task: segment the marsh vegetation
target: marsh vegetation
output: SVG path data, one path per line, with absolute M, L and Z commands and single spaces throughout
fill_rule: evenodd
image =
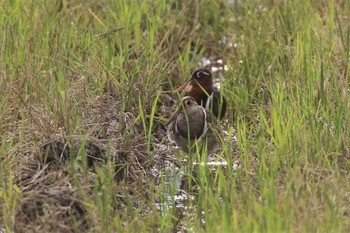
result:
M 185 1 L 169 0 L 103 0 L 99 1 L 87 0 L 24 1 L 10 0 L 0 2 L 0 232 L 261 232 L 350 232 L 350 204 L 350 105 L 349 101 L 350 11 L 349 0 L 329 1 L 302 0 L 290 1 L 270 1 L 248 0 L 244 1 L 210 0 Z M 176 107 L 180 98 L 171 94 L 198 67 L 209 67 L 227 100 L 227 113 L 221 125 L 225 132 L 218 150 L 207 156 L 196 154 L 189 156 L 180 152 L 168 141 L 164 124 Z

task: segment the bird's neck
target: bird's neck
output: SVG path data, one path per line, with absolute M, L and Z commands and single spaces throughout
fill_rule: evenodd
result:
M 208 97 L 209 96 L 213 93 L 213 89 L 211 88 L 205 89 L 205 91 L 198 86 L 191 86 L 187 92 L 186 91 L 186 95 L 191 96 L 195 99 L 197 103 L 203 106 L 207 101 Z

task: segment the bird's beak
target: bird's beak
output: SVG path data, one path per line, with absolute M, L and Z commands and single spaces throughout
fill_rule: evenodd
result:
M 174 91 L 174 94 L 178 93 L 184 90 L 187 86 L 192 80 L 193 79 L 189 79 L 189 80 L 182 84 L 178 89 Z
M 167 127 L 180 113 L 182 109 L 183 108 L 179 108 L 171 117 L 166 123 L 165 126 Z

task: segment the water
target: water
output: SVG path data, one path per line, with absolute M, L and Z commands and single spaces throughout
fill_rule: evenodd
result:
M 195 206 L 196 190 L 188 191 L 192 188 L 197 189 L 196 184 L 188 185 L 199 166 L 207 166 L 213 173 L 217 168 L 226 169 L 230 167 L 234 169 L 239 168 L 239 164 L 232 159 L 234 161 L 231 165 L 226 160 L 225 155 L 232 155 L 238 153 L 233 153 L 232 148 L 236 148 L 237 141 L 235 129 L 226 122 L 222 122 L 227 128 L 223 132 L 224 145 L 230 145 L 228 148 L 218 147 L 213 153 L 209 154 L 206 162 L 194 161 L 190 161 L 189 157 L 173 144 L 166 138 L 160 143 L 153 143 L 153 150 L 152 154 L 156 162 L 151 171 L 153 176 L 156 177 L 156 184 L 160 191 L 160 193 L 155 201 L 155 205 L 162 215 L 166 215 L 171 212 L 178 220 L 175 227 L 178 232 L 189 232 L 193 231 L 192 226 L 188 223 L 198 214 Z M 205 66 L 211 69 L 214 77 L 214 87 L 220 89 L 220 85 L 224 78 L 223 74 L 229 69 L 223 60 L 212 57 L 203 57 L 200 62 L 201 67 Z M 230 42 L 225 37 L 221 43 L 230 43 L 227 45 L 233 49 L 237 47 L 235 43 Z M 202 223 L 205 224 L 204 218 L 202 217 Z M 201 216 L 206 215 L 203 212 Z M 225 153 L 221 152 L 226 149 Z
M 220 168 L 225 170 L 230 168 L 237 169 L 240 165 L 235 161 L 231 164 L 226 160 L 225 156 L 222 152 L 223 148 L 218 146 L 214 152 L 208 155 L 207 162 L 196 161 L 194 158 L 192 162 L 188 155 L 184 153 L 166 138 L 160 143 L 153 145 L 153 155 L 156 162 L 151 170 L 153 176 L 156 177 L 156 185 L 159 189 L 160 193 L 155 200 L 155 205 L 162 215 L 166 216 L 169 212 L 178 219 L 175 227 L 177 232 L 189 232 L 193 231 L 192 227 L 190 223 L 197 217 L 196 201 L 198 189 L 200 187 L 193 182 L 189 185 L 193 176 L 195 176 L 195 171 L 201 166 L 207 166 L 212 173 L 215 173 L 216 169 Z M 231 149 L 236 148 L 237 140 L 234 128 L 231 127 L 223 131 L 223 139 L 226 144 L 232 144 Z M 202 213 L 200 218 L 203 224 L 205 224 L 204 217 L 205 213 Z M 230 155 L 234 154 L 231 150 L 225 153 Z

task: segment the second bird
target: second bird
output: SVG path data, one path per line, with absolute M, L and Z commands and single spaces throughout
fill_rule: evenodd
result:
M 208 151 L 211 151 L 215 146 L 217 142 L 217 137 L 219 133 L 215 126 L 216 120 L 211 112 L 198 105 L 194 98 L 189 96 L 185 96 L 182 100 L 180 105 L 178 109 L 169 120 L 166 125 L 169 125 L 168 132 L 168 136 L 171 141 L 175 142 L 176 145 L 186 152 L 188 152 L 193 149 L 195 149 L 195 142 L 199 139 L 199 146 L 202 148 L 206 143 Z
M 175 92 L 177 93 L 185 90 L 185 96 L 190 96 L 194 98 L 198 104 L 213 112 L 216 117 L 221 120 L 224 116 L 226 112 L 226 106 L 227 104 L 225 99 L 218 90 L 213 88 L 213 78 L 211 73 L 209 69 L 205 68 L 199 68 L 193 72 L 189 80 L 182 84 Z

